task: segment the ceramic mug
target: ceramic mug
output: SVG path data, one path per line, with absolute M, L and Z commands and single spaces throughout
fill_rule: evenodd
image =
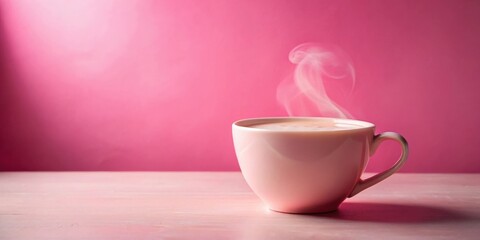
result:
M 408 143 L 399 133 L 387 132 L 375 135 L 375 125 L 368 122 L 348 119 L 297 117 L 281 117 L 279 118 L 260 118 L 240 120 L 232 124 L 234 146 L 241 171 L 247 183 L 253 191 L 271 210 L 289 213 L 314 213 L 334 211 L 347 197 L 351 197 L 389 177 L 405 163 L 408 153 Z M 399 142 L 402 147 L 402 153 L 399 159 L 391 168 L 366 179 L 360 179 L 370 157 L 384 140 L 391 140 Z

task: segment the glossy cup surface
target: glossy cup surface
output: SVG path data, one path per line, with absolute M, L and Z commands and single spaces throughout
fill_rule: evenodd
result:
M 261 118 L 240 120 L 234 123 L 232 127 L 234 144 L 237 157 L 242 173 L 247 183 L 260 199 L 272 210 L 291 213 L 307 213 L 326 212 L 336 210 L 352 191 L 364 170 L 369 157 L 370 148 L 374 134 L 375 126 L 367 122 L 346 119 L 324 118 L 301 118 L 287 117 L 285 118 Z M 304 130 L 300 131 L 261 129 L 252 127 L 253 125 L 297 120 L 316 121 L 323 121 L 330 124 L 354 124 L 356 128 L 318 131 Z

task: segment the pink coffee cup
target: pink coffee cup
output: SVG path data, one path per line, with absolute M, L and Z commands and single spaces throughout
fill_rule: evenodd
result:
M 405 139 L 397 133 L 387 132 L 375 135 L 375 125 L 368 122 L 346 119 L 303 117 L 282 117 L 278 118 L 261 118 L 240 120 L 234 123 L 232 127 L 234 144 L 237 157 L 244 178 L 253 191 L 271 210 L 289 213 L 314 213 L 334 211 L 348 197 L 352 197 L 365 189 L 374 185 L 390 176 L 399 169 L 405 163 L 408 153 L 408 145 Z M 391 168 L 366 179 L 360 179 L 370 157 L 382 141 L 391 139 L 399 142 L 402 147 L 402 153 L 399 159 Z

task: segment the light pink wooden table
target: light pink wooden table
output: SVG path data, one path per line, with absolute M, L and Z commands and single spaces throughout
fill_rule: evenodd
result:
M 46 239 L 265 239 L 480 239 L 480 175 L 466 174 L 399 174 L 345 202 L 337 212 L 320 215 L 292 215 L 268 211 L 250 190 L 238 172 L 188 172 L 48 172 L 32 173 L 0 172 L 0 240 Z

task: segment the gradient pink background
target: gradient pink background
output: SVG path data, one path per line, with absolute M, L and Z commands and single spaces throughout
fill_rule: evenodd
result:
M 359 119 L 376 122 L 378 132 L 389 130 L 402 133 L 409 141 L 412 155 L 402 172 L 480 172 L 480 92 L 479 72 L 480 68 L 480 1 L 237 1 L 71 0 L 0 0 L 0 170 L 238 170 L 231 137 L 231 123 L 239 118 L 286 115 L 284 109 L 276 101 L 276 86 L 294 70 L 287 53 L 298 44 L 311 41 L 337 45 L 351 56 L 357 73 L 357 86 L 350 96 L 342 89 L 327 89 L 333 99 Z M 368 171 L 380 171 L 391 165 L 399 153 L 398 146 L 390 142 L 371 160 Z

